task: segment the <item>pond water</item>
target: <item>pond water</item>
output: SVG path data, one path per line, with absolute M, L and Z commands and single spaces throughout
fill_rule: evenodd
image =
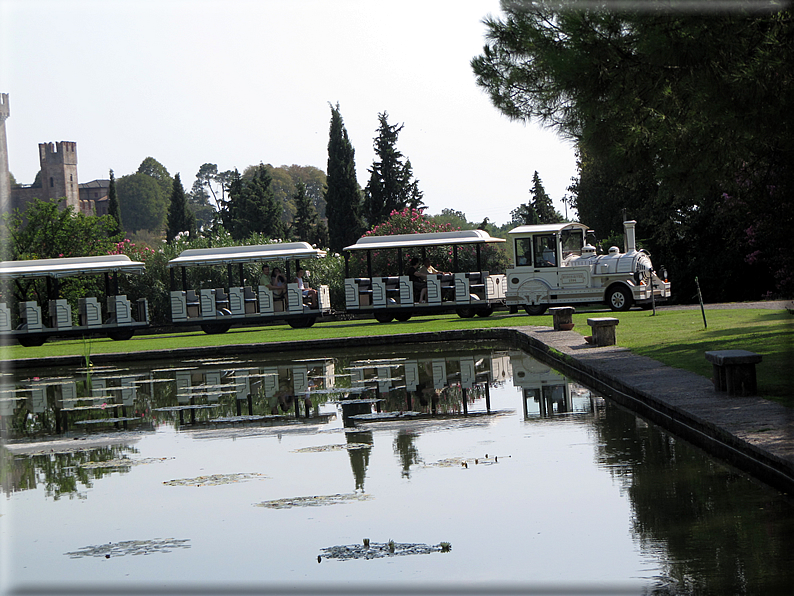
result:
M 794 504 L 784 495 L 753 481 L 522 353 L 493 344 L 417 346 L 328 354 L 199 359 L 86 369 L 22 370 L 4 375 L 0 405 L 2 432 L 1 584 L 5 593 L 203 592 L 279 592 L 456 590 L 480 593 L 535 590 L 557 593 L 698 594 L 763 594 L 788 592 L 794 584 Z

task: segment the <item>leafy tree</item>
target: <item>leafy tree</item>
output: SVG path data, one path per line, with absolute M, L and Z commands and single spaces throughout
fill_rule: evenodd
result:
M 402 163 L 403 154 L 396 149 L 397 138 L 404 125 L 388 125 L 388 113 L 384 112 L 378 115 L 379 121 L 378 135 L 375 139 L 374 144 L 376 159 L 370 169 L 370 179 L 365 189 L 364 212 L 370 227 L 384 222 L 392 212 L 401 210 L 407 207 L 415 209 L 422 205 L 422 194 L 418 187 L 418 181 L 414 179 L 410 159 Z
M 195 235 L 195 230 L 196 222 L 195 217 L 189 209 L 187 200 L 184 189 L 181 182 L 180 174 L 178 172 L 173 180 L 173 186 L 167 220 L 166 237 L 166 242 L 172 242 L 179 233 L 186 232 L 191 236 Z
M 329 241 L 328 246 L 334 251 L 338 252 L 358 239 L 364 230 L 361 214 L 361 192 L 356 178 L 355 159 L 355 151 L 350 141 L 337 102 L 337 106 L 331 106 L 331 118 L 328 147 L 327 188 L 324 194 L 328 224 Z
M 107 254 L 122 237 L 112 233 L 118 223 L 109 215 L 99 217 L 89 216 L 76 212 L 72 206 L 64 206 L 65 198 L 44 201 L 39 199 L 32 200 L 23 211 L 19 209 L 3 215 L 3 237 L 8 240 L 2 244 L 3 260 L 19 260 L 90 256 Z M 12 293 L 17 301 L 36 300 L 43 305 L 45 317 L 47 309 L 48 287 L 44 279 L 19 279 L 7 290 Z M 60 287 L 61 297 L 71 300 L 73 309 L 77 307 L 77 298 L 87 295 L 91 292 L 98 293 L 98 283 L 95 276 L 64 279 Z
M 116 185 L 121 211 L 122 218 L 128 231 L 134 231 L 142 229 L 161 231 L 163 229 L 169 201 L 169 195 L 164 192 L 160 183 L 153 177 L 143 173 L 137 173 L 119 178 Z
M 292 223 L 293 231 L 293 235 L 297 240 L 311 242 L 315 239 L 315 231 L 317 226 L 318 218 L 316 210 L 310 198 L 306 192 L 306 185 L 302 182 L 298 182 L 296 186 L 296 193 L 294 197 L 294 202 L 296 206 L 296 213 Z
M 471 62 L 479 84 L 487 90 L 495 106 L 512 119 L 540 121 L 577 142 L 580 156 L 578 181 L 574 185 L 573 203 L 583 220 L 589 213 L 614 223 L 600 234 L 618 233 L 622 214 L 638 219 L 657 263 L 665 261 L 685 300 L 694 293 L 693 279 L 697 274 L 715 299 L 754 298 L 774 287 L 784 294 L 794 293 L 794 258 L 784 231 L 794 223 L 794 171 L 791 103 L 794 99 L 794 68 L 794 22 L 791 11 L 708 13 L 665 11 L 653 2 L 643 11 L 593 10 L 544 1 L 503 5 L 504 18 L 487 18 L 487 43 L 482 54 Z
M 152 157 L 148 157 L 143 160 L 138 169 L 137 173 L 141 174 L 145 174 L 157 180 L 166 196 L 170 196 L 171 190 L 172 190 L 173 180 L 165 166 Z
M 197 230 L 209 229 L 212 225 L 216 218 L 217 213 L 209 201 L 209 195 L 203 187 L 194 183 L 193 189 L 186 196 L 189 209 L 195 218 Z
M 121 217 L 120 207 L 116 190 L 116 185 L 115 176 L 112 168 L 109 172 L 108 201 L 108 214 L 115 220 L 116 226 L 111 232 L 112 236 L 123 232 L 123 227 Z
M 193 185 L 192 192 L 196 197 L 206 197 L 207 201 L 211 200 L 214 206 L 215 210 L 219 213 L 223 211 L 228 201 L 227 195 L 229 186 L 234 175 L 233 171 L 229 171 L 219 172 L 216 164 L 204 163 L 200 168 L 196 175 L 196 180 Z
M 476 227 L 467 221 L 465 213 L 448 208 L 443 208 L 441 213 L 429 217 L 438 224 L 448 224 L 457 229 L 470 229 Z

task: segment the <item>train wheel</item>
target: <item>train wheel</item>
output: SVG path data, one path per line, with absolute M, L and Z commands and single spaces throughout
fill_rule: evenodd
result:
M 463 307 L 456 309 L 456 312 L 460 318 L 473 318 L 477 314 L 475 309 L 470 307 Z
M 42 336 L 35 336 L 31 337 L 22 337 L 18 338 L 18 342 L 24 347 L 37 347 L 42 345 L 46 342 L 46 337 Z
M 115 341 L 123 341 L 128 340 L 132 338 L 134 334 L 134 329 L 128 328 L 120 328 L 114 330 L 108 331 L 107 336 L 111 339 Z
M 382 311 L 378 311 L 373 315 L 377 321 L 381 323 L 386 323 L 391 322 L 394 317 L 391 313 L 389 313 Z
M 612 311 L 627 311 L 631 308 L 633 300 L 631 295 L 626 287 L 620 286 L 616 286 L 608 293 L 607 303 Z
M 409 320 L 411 318 L 412 314 L 409 312 L 402 312 L 400 313 L 399 313 L 394 316 L 395 320 L 399 321 L 400 322 L 405 322 Z
M 484 307 L 477 310 L 477 316 L 483 317 L 487 317 L 491 315 L 493 311 L 494 310 L 492 306 L 487 306 L 489 307 Z
M 537 316 L 541 315 L 545 313 L 547 309 L 547 305 L 538 304 L 540 305 L 525 305 L 524 309 L 527 314 L 533 316 Z
M 226 332 L 230 329 L 231 325 L 231 321 L 219 323 L 220 322 L 205 323 L 201 323 L 201 329 L 207 334 L 221 334 Z

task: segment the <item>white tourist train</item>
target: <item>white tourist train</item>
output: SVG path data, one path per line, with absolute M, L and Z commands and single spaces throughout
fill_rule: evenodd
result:
M 266 324 L 282 320 L 295 328 L 309 327 L 321 318 L 336 314 L 376 318 L 377 322 L 406 321 L 413 316 L 453 312 L 464 318 L 491 315 L 495 308 L 507 306 L 512 313 L 523 307 L 531 316 L 544 313 L 549 306 L 602 303 L 619 312 L 635 305 L 647 308 L 672 296 L 665 269 L 654 270 L 649 253 L 636 247 L 634 221 L 626 221 L 624 252 L 615 246 L 601 256 L 588 241 L 589 228 L 581 223 L 568 223 L 517 227 L 509 232 L 514 264 L 505 273 L 489 271 L 483 263 L 490 262 L 488 248 L 507 242 L 480 230 L 472 230 L 363 237 L 345 249 L 344 308 L 332 309 L 329 286 L 302 288 L 301 263 L 326 257 L 326 252 L 303 242 L 185 250 L 169 262 L 171 323 L 178 326 L 199 326 L 207 333 L 224 333 L 234 324 Z M 120 274 L 144 274 L 144 264 L 121 254 L 104 256 L 0 262 L 0 280 L 5 284 L 0 302 L 0 338 L 15 339 L 25 346 L 41 345 L 49 336 L 105 334 L 115 340 L 131 338 L 136 330 L 148 327 L 149 305 L 143 297 L 134 304 L 118 291 Z M 59 285 L 64 278 L 104 274 L 104 297 L 80 296 L 76 305 L 60 295 Z M 47 286 L 37 291 L 44 299 L 21 301 L 14 307 L 10 285 L 32 278 L 47 278 Z M 425 271 L 420 280 L 412 276 L 415 260 L 424 261 L 428 256 L 443 257 L 451 271 Z M 262 278 L 262 264 L 283 267 L 283 287 L 277 287 Z M 78 318 L 73 320 L 72 305 L 78 307 Z
M 0 280 L 3 284 L 3 299 L 0 303 L 0 334 L 4 337 L 18 340 L 23 346 L 41 346 L 50 335 L 80 335 L 102 333 L 115 340 L 124 340 L 132 337 L 136 329 L 148 327 L 148 304 L 145 298 L 138 299 L 134 308 L 127 296 L 118 293 L 120 274 L 142 274 L 145 269 L 144 263 L 132 260 L 125 255 L 106 255 L 102 256 L 76 257 L 0 262 Z M 97 296 L 83 296 L 78 299 L 78 316 L 75 321 L 69 301 L 61 296 L 60 285 L 63 279 L 104 275 L 104 301 Z M 10 298 L 8 284 L 22 284 L 25 280 L 46 279 L 46 296 L 43 301 L 47 315 L 43 317 L 42 304 L 34 300 L 18 302 L 18 324 L 14 326 L 11 309 L 6 301 Z
M 460 317 L 489 316 L 496 305 L 503 305 L 505 297 L 505 275 L 482 270 L 482 248 L 486 245 L 504 243 L 504 239 L 491 237 L 487 232 L 480 230 L 457 231 L 361 237 L 356 243 L 345 248 L 345 310 L 353 314 L 371 314 L 380 322 L 405 321 L 415 314 L 427 314 L 454 310 Z M 452 271 L 427 275 L 422 281 L 427 291 L 422 293 L 406 272 L 407 262 L 412 257 L 424 261 L 430 248 L 443 247 L 452 252 Z M 356 277 L 350 275 L 352 255 L 364 255 L 364 275 Z M 373 260 L 384 252 L 392 257 L 389 271 L 374 271 Z M 463 259 L 462 249 L 469 247 L 472 254 Z M 464 270 L 463 260 L 468 261 L 469 268 Z
M 588 227 L 580 223 L 520 226 L 508 232 L 514 247 L 514 267 L 507 271 L 506 305 L 514 309 L 522 307 L 531 315 L 543 314 L 549 306 L 604 302 L 614 311 L 628 310 L 633 305 L 649 307 L 654 303 L 667 300 L 671 294 L 671 286 L 663 267 L 658 273 L 654 270 L 648 251 L 636 249 L 635 232 L 636 221 L 625 221 L 624 253 L 617 247 L 611 247 L 606 255 L 597 255 L 595 247 L 587 242 Z
M 259 282 L 262 264 L 284 264 L 285 280 L 293 279 L 291 268 L 297 273 L 301 261 L 325 257 L 326 253 L 304 242 L 184 250 L 178 257 L 169 261 L 168 266 L 171 270 L 171 288 L 170 297 L 172 323 L 179 325 L 199 325 L 207 333 L 224 333 L 235 323 L 284 320 L 294 328 L 309 327 L 321 316 L 331 313 L 329 287 L 324 285 L 316 288 L 317 300 L 307 300 L 297 282 L 286 280 L 283 289 L 275 289 Z M 188 287 L 188 269 L 200 267 L 226 267 L 227 283 L 221 287 L 205 287 L 205 282 L 199 281 L 199 287 Z M 257 264 L 255 280 L 245 280 L 244 264 Z M 176 271 L 180 270 L 180 279 L 176 280 Z

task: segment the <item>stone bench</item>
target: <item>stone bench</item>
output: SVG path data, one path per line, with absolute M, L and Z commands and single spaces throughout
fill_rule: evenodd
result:
M 716 391 L 724 391 L 733 396 L 748 396 L 757 394 L 757 386 L 755 365 L 763 360 L 761 355 L 745 350 L 721 350 L 705 352 L 705 359 L 713 364 L 713 381 Z
M 575 312 L 575 307 L 554 307 L 549 308 L 549 312 L 553 317 L 553 327 L 555 331 L 567 331 L 572 329 L 574 325 L 572 320 L 572 316 Z
M 592 339 L 591 343 L 597 346 L 608 346 L 616 344 L 616 339 L 615 328 L 619 323 L 619 319 L 611 317 L 602 317 L 598 318 L 588 318 L 587 321 L 592 330 Z

